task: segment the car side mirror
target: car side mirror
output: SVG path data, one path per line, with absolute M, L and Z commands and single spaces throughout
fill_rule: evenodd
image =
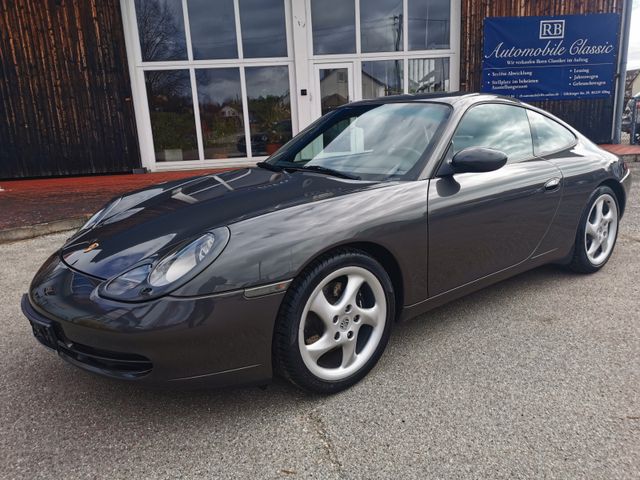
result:
M 462 150 L 454 155 L 450 163 L 451 168 L 454 173 L 481 172 L 488 172 L 497 170 L 501 168 L 506 164 L 508 157 L 504 152 L 493 149 L 481 147 L 470 147 Z

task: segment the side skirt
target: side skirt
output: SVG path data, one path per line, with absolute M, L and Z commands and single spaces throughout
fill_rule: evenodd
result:
M 565 257 L 564 253 L 559 255 L 557 250 L 552 250 L 528 259 L 518 264 L 495 273 L 473 281 L 418 303 L 404 307 L 398 321 L 405 321 L 420 315 L 447 303 L 465 296 L 481 289 L 543 265 L 558 262 Z

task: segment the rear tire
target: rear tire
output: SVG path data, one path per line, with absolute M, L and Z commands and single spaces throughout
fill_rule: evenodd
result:
M 282 303 L 274 334 L 273 354 L 277 372 L 295 385 L 307 391 L 326 394 L 339 392 L 358 382 L 374 367 L 386 347 L 395 315 L 395 299 L 392 283 L 386 271 L 376 260 L 360 250 L 344 248 L 319 258 L 310 265 L 292 282 Z
M 611 257 L 617 238 L 620 211 L 616 195 L 610 187 L 602 186 L 594 191 L 589 200 L 581 218 L 575 241 L 573 256 L 567 268 L 578 273 L 593 273 L 601 269 Z

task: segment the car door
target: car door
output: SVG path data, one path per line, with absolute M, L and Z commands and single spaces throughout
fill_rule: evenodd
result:
M 499 150 L 508 155 L 507 165 L 495 171 L 437 176 L 430 180 L 428 199 L 428 218 L 429 240 L 428 248 L 429 294 L 432 297 L 521 263 L 533 255 L 552 222 L 561 197 L 562 175 L 559 169 L 549 162 L 534 155 L 531 131 L 525 107 L 498 103 L 483 103 L 471 107 L 463 116 L 454 134 L 447 155 L 448 159 L 466 147 L 486 147 Z

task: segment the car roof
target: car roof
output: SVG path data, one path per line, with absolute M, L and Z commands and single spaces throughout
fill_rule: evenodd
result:
M 518 100 L 511 97 L 500 95 L 480 93 L 458 92 L 440 92 L 436 93 L 405 94 L 382 97 L 374 99 L 364 100 L 353 102 L 346 105 L 364 105 L 381 104 L 401 102 L 418 102 L 437 101 L 443 103 L 447 103 L 453 106 L 460 103 L 469 104 L 494 100 L 498 100 L 515 104 L 523 104 Z

